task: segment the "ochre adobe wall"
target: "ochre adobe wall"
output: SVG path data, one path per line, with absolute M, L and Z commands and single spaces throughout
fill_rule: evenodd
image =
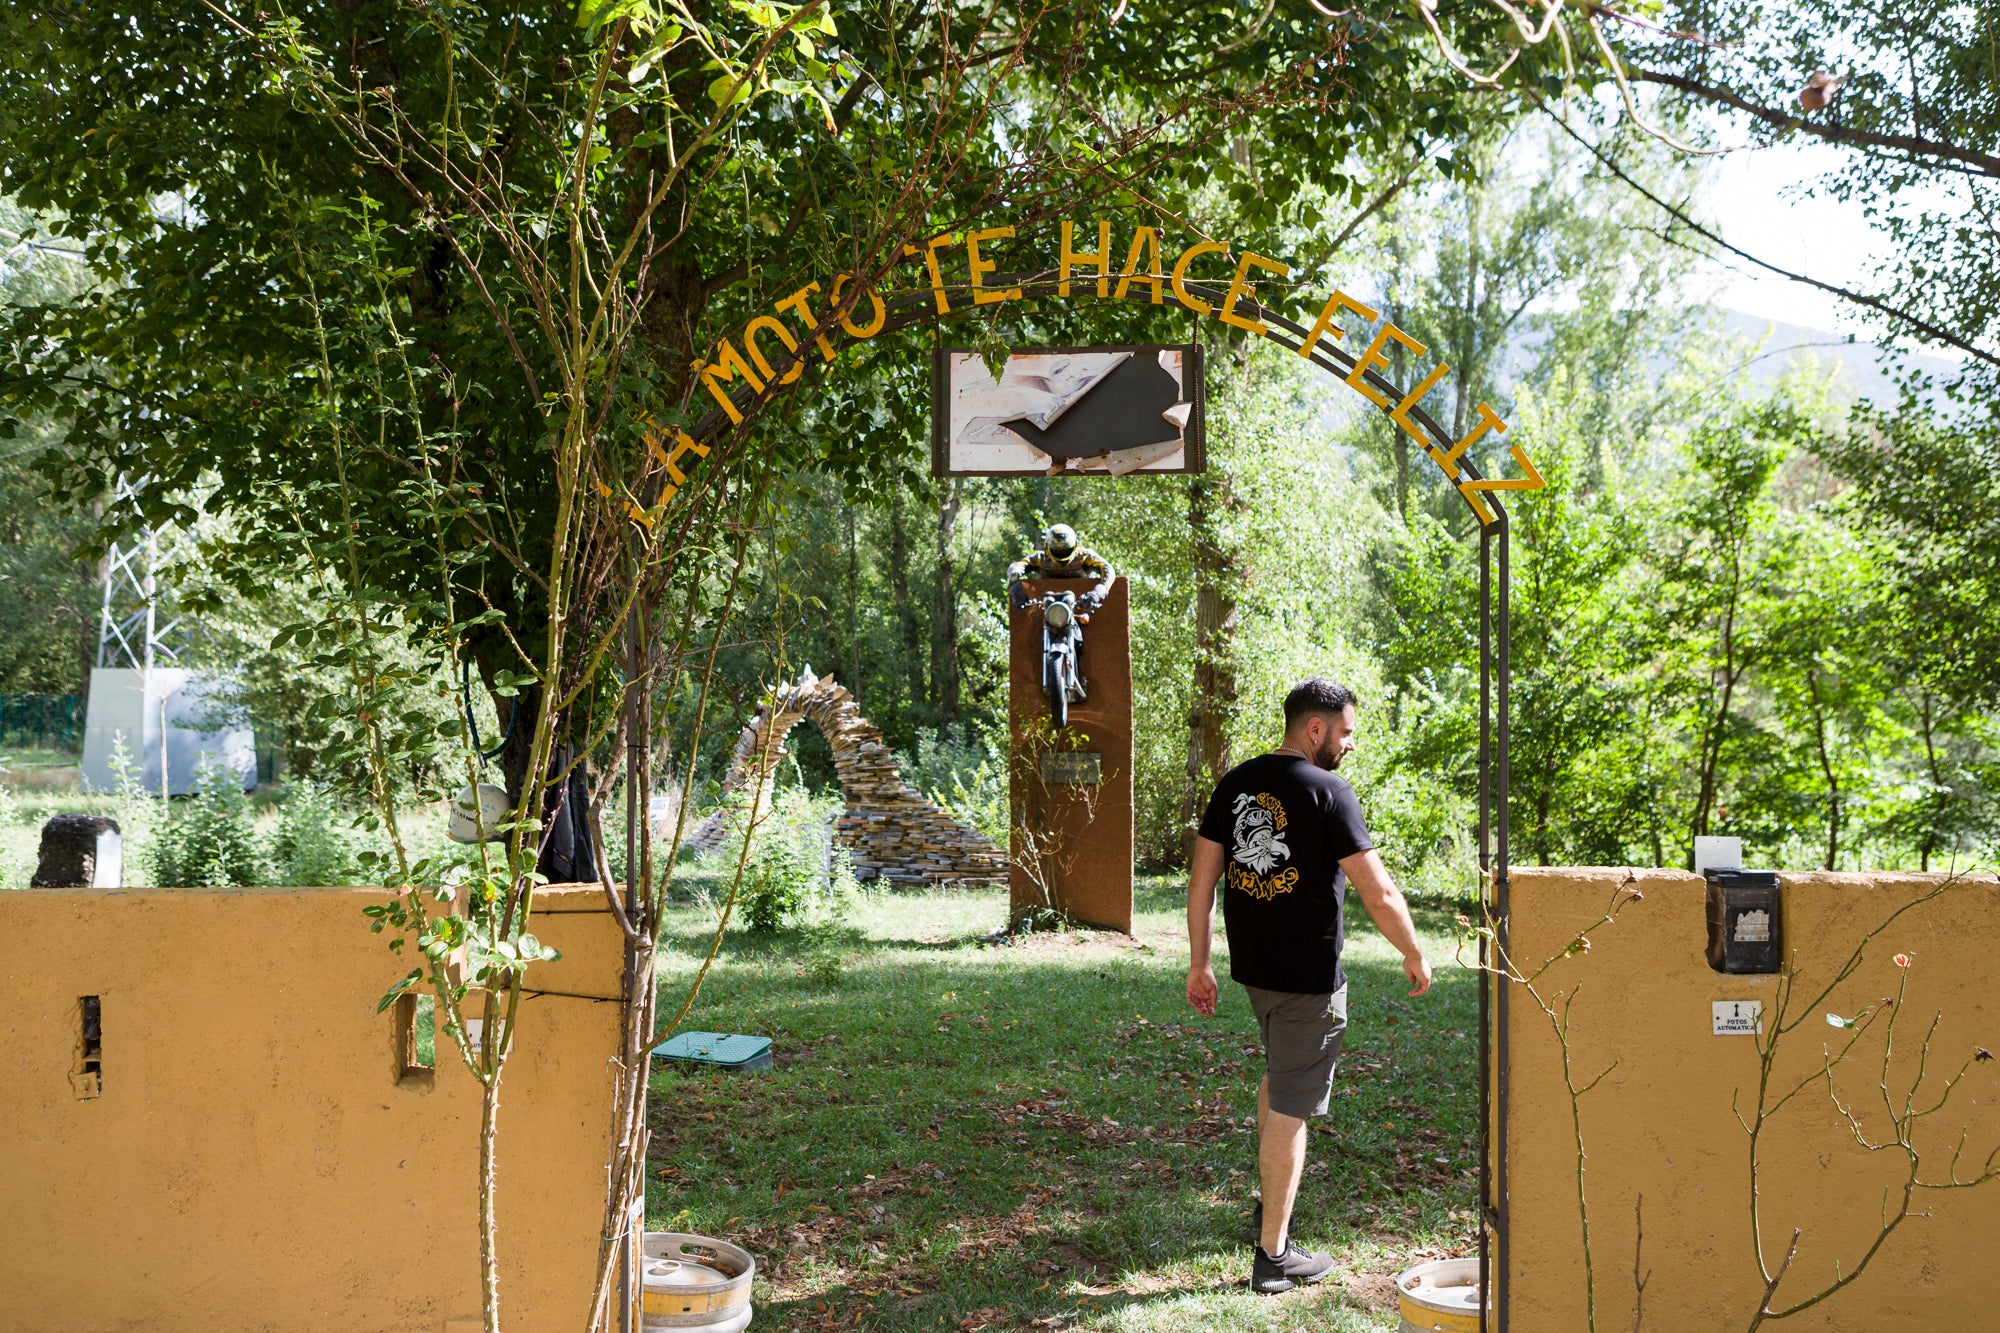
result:
M 1750 1115 L 1758 1099 L 1758 1051 L 1754 1037 L 1713 1035 L 1713 1001 L 1762 1000 L 1767 1030 L 1776 1011 L 1776 977 L 1719 975 L 1707 966 L 1704 881 L 1688 872 L 1585 868 L 1515 870 L 1510 901 L 1516 965 L 1530 972 L 1603 913 L 1618 885 L 1629 880 L 1645 896 L 1589 935 L 1589 951 L 1556 963 L 1538 985 L 1544 996 L 1572 995 L 1569 1047 L 1578 1084 L 1612 1070 L 1580 1100 L 1599 1328 L 1634 1328 L 1634 1251 L 1646 1280 L 1642 1329 L 1675 1333 L 1748 1328 L 1762 1288 L 1752 1243 L 1748 1138 L 1731 1105 Z M 1899 1204 L 1907 1160 L 1898 1152 L 1866 1152 L 1815 1074 L 1849 1033 L 1826 1023 L 1897 994 L 1899 952 L 1912 964 L 1887 1085 L 1898 1108 L 1915 1075 L 1925 1030 L 1940 1013 L 1921 1102 L 1964 1066 L 1967 1074 L 1947 1105 L 1915 1135 L 1927 1179 L 1949 1178 L 1953 1148 L 1966 1135 L 1959 1174 L 1976 1176 L 2000 1144 L 2000 1060 L 1967 1062 L 1981 1048 L 2000 1052 L 2000 887 L 1991 873 L 1967 878 L 1889 927 L 1824 1004 L 1804 1010 L 1869 931 L 1943 878 L 1936 875 L 1799 874 L 1783 876 L 1784 944 L 1797 957 L 1797 1026 L 1777 1047 L 1775 1089 L 1809 1083 L 1766 1129 L 1761 1180 L 1763 1249 L 1774 1273 L 1799 1229 L 1798 1254 L 1778 1291 L 1779 1307 L 1818 1292 L 1855 1266 L 1879 1232 L 1883 1206 Z M 1551 1023 L 1515 985 L 1508 1022 L 1509 1327 L 1521 1333 L 1585 1328 L 1585 1284 L 1570 1106 Z M 1822 1331 L 1994 1328 L 1993 1272 L 2000 1255 L 2000 1180 L 1974 1190 L 1919 1193 L 1916 1209 L 1857 1280 L 1823 1304 L 1770 1327 Z M 1877 1028 L 1836 1073 L 1834 1086 L 1872 1138 L 1892 1132 L 1883 1097 L 1883 1033 Z
M 384 897 L 374 889 L 29 891 L 0 894 L 0 934 L 11 941 L 0 979 L 0 1330 L 211 1332 L 227 1329 L 365 1333 L 457 1333 L 477 1311 L 477 1086 L 442 1035 L 435 1076 L 400 1081 L 392 1013 L 374 1013 L 380 994 L 410 966 L 369 932 L 361 908 Z M 507 1328 L 580 1329 L 585 1319 L 604 1202 L 610 1086 L 605 1064 L 617 1048 L 617 1005 L 546 995 L 525 998 L 501 1097 L 498 1208 Z M 541 892 L 535 931 L 564 955 L 530 973 L 538 989 L 616 997 L 623 942 L 596 886 L 556 886 Z M 103 1094 L 79 1100 L 72 1086 L 82 995 L 101 997 Z

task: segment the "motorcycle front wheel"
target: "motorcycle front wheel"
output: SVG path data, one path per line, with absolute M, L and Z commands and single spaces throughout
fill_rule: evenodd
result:
M 1063 730 L 1067 724 L 1069 701 L 1067 683 L 1058 662 L 1051 662 L 1047 675 L 1050 683 L 1048 692 L 1053 726 L 1056 730 Z

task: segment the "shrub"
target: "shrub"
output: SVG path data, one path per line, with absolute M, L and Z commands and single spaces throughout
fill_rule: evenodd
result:
M 839 804 L 837 796 L 817 800 L 802 788 L 780 789 L 769 812 L 753 830 L 738 900 L 751 930 L 770 933 L 800 923 L 816 903 L 832 903 L 836 885 L 829 853 L 829 822 Z M 851 864 L 845 878 L 852 880 Z
M 248 805 L 238 773 L 214 764 L 204 764 L 198 775 L 196 794 L 172 806 L 155 827 L 149 850 L 150 867 L 155 884 L 164 887 L 223 887 L 259 884 L 265 881 L 265 866 L 257 847 Z
M 1007 846 L 1009 835 L 1009 807 L 1006 732 L 1000 727 L 973 729 L 964 724 L 953 724 L 940 729 L 917 728 L 915 754 L 903 753 L 897 756 L 907 781 L 924 796 L 1001 847 Z
M 291 886 L 342 886 L 354 883 L 359 876 L 359 856 L 348 818 L 333 791 L 323 784 L 307 780 L 288 787 L 270 849 L 274 883 Z
M 33 876 L 36 858 L 20 844 L 19 825 L 25 822 L 26 812 L 20 808 L 17 798 L 10 787 L 0 786 L 0 889 L 25 888 Z

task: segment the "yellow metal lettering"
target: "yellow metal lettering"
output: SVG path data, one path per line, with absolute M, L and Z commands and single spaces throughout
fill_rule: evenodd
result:
M 842 313 L 839 318 L 842 329 L 856 339 L 870 338 L 881 332 L 886 323 L 886 306 L 880 296 L 870 288 L 864 293 L 874 306 L 871 321 L 865 326 L 858 326 L 848 313 Z M 842 273 L 835 276 L 829 300 L 836 310 L 841 309 L 843 289 L 857 275 Z
M 1161 268 L 1161 243 L 1159 229 L 1149 226 L 1141 226 L 1136 229 L 1131 247 L 1114 294 L 1117 299 L 1124 299 L 1130 287 L 1136 283 L 1149 283 L 1152 289 L 1151 304 L 1162 304 L 1164 281 Z M 1145 272 L 1138 270 L 1142 252 L 1150 256 L 1150 262 Z
M 1333 338 L 1338 339 L 1344 336 L 1344 330 L 1333 323 L 1335 316 L 1343 309 L 1358 314 L 1371 324 L 1379 317 L 1377 311 L 1336 290 L 1328 301 L 1297 352 L 1302 357 L 1310 358 L 1322 337 L 1330 333 Z
M 803 366 L 794 355 L 791 363 L 783 376 L 776 376 L 770 363 L 762 353 L 756 341 L 757 332 L 761 329 L 768 329 L 778 337 L 791 355 L 797 353 L 797 342 L 782 322 L 773 316 L 765 315 L 752 320 L 744 329 L 745 349 L 766 380 L 777 378 L 782 383 L 789 384 L 797 381 L 802 372 Z
M 675 431 L 675 446 L 664 462 L 671 479 L 677 486 L 685 483 L 687 478 L 678 466 L 679 459 L 691 452 L 699 457 L 706 457 L 710 452 L 709 446 L 695 440 L 683 432 Z
M 1097 296 L 1101 298 L 1108 296 L 1109 286 L 1111 225 L 1109 221 L 1098 221 L 1098 249 L 1094 252 L 1080 252 L 1073 249 L 1074 224 L 1066 219 L 1061 225 L 1058 295 L 1066 297 L 1070 294 L 1070 275 L 1076 261 L 1093 260 L 1098 268 Z
M 1441 363 L 1431 371 L 1421 383 L 1392 408 L 1389 414 L 1392 420 L 1434 458 L 1440 458 L 1435 442 L 1412 421 L 1408 414 L 1450 371 L 1449 365 Z M 1455 475 L 1456 468 L 1447 468 L 1448 475 Z
M 1263 337 L 1268 331 L 1267 326 L 1256 320 L 1234 314 L 1234 306 L 1243 295 L 1252 294 L 1248 279 L 1249 270 L 1254 266 L 1288 279 L 1291 271 L 1288 265 L 1246 251 L 1241 258 L 1218 315 L 1220 321 Z
M 948 232 L 932 238 L 924 247 L 905 245 L 903 252 L 906 257 L 922 256 L 925 262 L 934 296 L 937 313 L 949 313 L 938 253 L 939 247 L 947 247 L 956 243 L 952 233 Z
M 996 269 L 995 261 L 981 258 L 979 245 L 982 240 L 1015 237 L 1015 227 L 1008 226 L 969 231 L 965 240 L 971 277 L 972 299 L 975 305 L 984 305 L 1022 299 L 1022 289 L 1017 286 L 999 290 L 986 289 L 983 284 L 983 275 Z
M 1488 525 L 1495 521 L 1493 515 L 1478 493 L 1540 489 L 1546 484 L 1522 447 L 1516 444 L 1509 451 L 1513 459 L 1526 475 L 1522 478 L 1470 480 L 1460 483 L 1458 489 L 1472 506 L 1483 525 Z
M 1421 357 L 1427 354 L 1427 348 L 1392 323 L 1385 323 L 1380 331 L 1344 378 L 1345 382 L 1379 407 L 1390 407 L 1390 399 L 1365 382 L 1365 376 L 1370 367 L 1387 367 L 1389 362 L 1384 350 L 1388 342 L 1393 340 Z
M 1207 253 L 1227 253 L 1227 246 L 1221 242 L 1205 241 L 1192 246 L 1181 255 L 1172 272 L 1171 283 L 1173 294 L 1187 308 L 1199 316 L 1210 314 L 1213 307 L 1187 293 L 1185 285 L 1186 271 L 1196 258 Z
M 1456 480 L 1461 472 L 1457 461 L 1476 442 L 1490 430 L 1497 430 L 1503 433 L 1508 429 L 1507 425 L 1487 403 L 1482 401 L 1475 408 L 1476 421 L 1471 430 L 1446 453 L 1439 453 L 1433 445 L 1426 444 L 1427 450 L 1451 480 Z
M 820 319 L 812 312 L 807 297 L 820 291 L 820 284 L 815 282 L 806 285 L 774 305 L 779 312 L 794 311 L 803 325 L 815 335 L 818 347 L 825 361 L 835 360 L 836 353 L 826 336 L 819 332 Z
M 697 369 L 704 386 L 718 402 L 733 424 L 742 424 L 744 417 L 722 385 L 723 381 L 733 380 L 740 375 L 754 392 L 762 392 L 765 384 L 726 337 L 720 343 L 715 361 L 699 363 Z

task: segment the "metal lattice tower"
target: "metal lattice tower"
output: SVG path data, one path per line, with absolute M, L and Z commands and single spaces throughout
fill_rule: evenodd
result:
M 169 638 L 180 624 L 179 616 L 161 625 L 158 608 L 161 594 L 155 574 L 159 540 L 151 527 L 140 523 L 130 540 L 112 544 L 107 555 L 96 667 L 103 668 L 129 668 L 149 671 L 157 664 L 176 662 L 179 655 Z M 119 479 L 112 505 L 138 515 L 137 496 L 145 483 Z

